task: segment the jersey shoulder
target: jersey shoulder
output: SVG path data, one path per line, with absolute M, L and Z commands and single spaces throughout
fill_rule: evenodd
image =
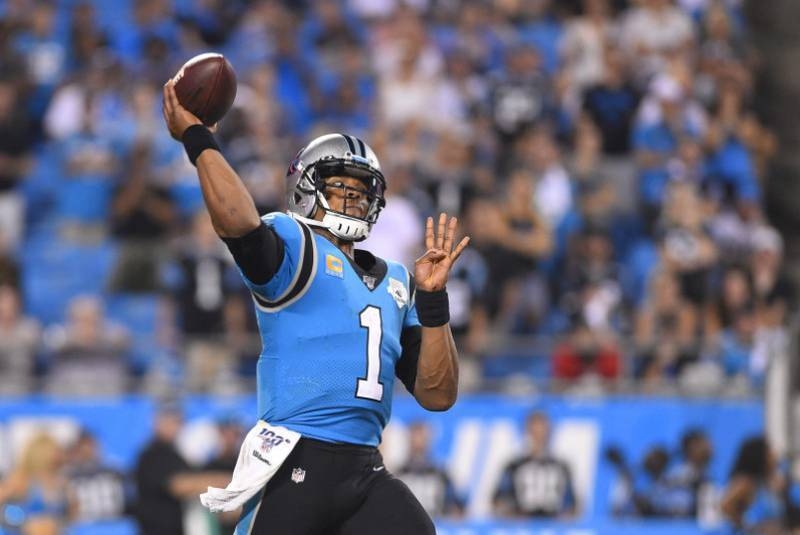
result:
M 376 257 L 376 261 L 385 263 L 387 267 L 387 280 L 389 277 L 398 280 L 404 284 L 411 295 L 415 287 L 413 275 L 408 268 L 399 262 L 392 260 L 388 260 Z
M 256 303 L 263 312 L 277 312 L 294 302 L 306 292 L 315 274 L 317 262 L 317 253 L 312 231 L 307 225 L 285 213 L 273 212 L 262 216 L 262 220 L 280 238 L 284 245 L 284 258 L 275 275 L 268 283 L 260 286 L 250 286 L 256 296 Z
M 267 226 L 275 231 L 283 239 L 298 237 L 301 232 L 301 223 L 291 216 L 286 213 L 278 212 L 272 212 L 262 216 L 261 219 Z

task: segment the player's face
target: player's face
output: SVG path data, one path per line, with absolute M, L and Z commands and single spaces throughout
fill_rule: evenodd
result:
M 343 176 L 334 176 L 325 180 L 326 184 L 325 195 L 331 210 L 362 219 L 366 216 L 369 206 L 368 192 L 364 184 L 360 179 Z
M 546 418 L 539 417 L 531 419 L 528 423 L 528 428 L 529 438 L 534 448 L 539 449 L 546 449 L 549 439 L 549 423 Z

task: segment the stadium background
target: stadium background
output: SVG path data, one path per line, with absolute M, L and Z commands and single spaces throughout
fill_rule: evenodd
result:
M 795 265 L 791 229 L 796 222 L 792 117 L 791 34 L 780 24 L 798 9 L 788 1 L 757 8 L 735 0 L 548 1 L 322 0 L 304 2 L 197 0 L 77 1 L 6 0 L 0 3 L 0 398 L 0 476 L 9 480 L 43 432 L 57 439 L 59 454 L 46 468 L 69 474 L 75 440 L 87 430 L 99 440 L 99 463 L 129 475 L 151 433 L 155 407 L 166 399 L 182 404 L 187 419 L 178 446 L 190 462 L 200 467 L 214 455 L 220 422 L 236 421 L 247 427 L 254 417 L 253 366 L 257 351 L 247 294 L 208 223 L 193 169 L 162 127 L 159 87 L 192 55 L 211 50 L 225 53 L 237 71 L 240 83 L 236 106 L 219 127 L 220 144 L 264 211 L 282 209 L 282 178 L 287 162 L 304 141 L 321 132 L 344 131 L 363 137 L 377 150 L 389 181 L 389 203 L 366 247 L 409 264 L 420 250 L 421 220 L 442 209 L 457 215 L 475 240 L 449 287 L 462 359 L 462 395 L 455 409 L 444 415 L 426 414 L 400 395 L 386 437 L 387 464 L 402 465 L 408 425 L 423 419 L 432 426 L 432 457 L 447 469 L 466 505 L 464 518 L 440 518 L 441 533 L 700 533 L 723 529 L 718 507 L 737 449 L 746 437 L 765 432 L 786 467 L 794 452 L 790 409 Z M 607 447 L 618 446 L 635 468 L 654 445 L 667 448 L 671 465 L 679 464 L 681 435 L 701 427 L 713 443 L 709 496 L 697 518 L 642 518 L 621 506 L 619 475 L 607 458 Z M 523 419 L 532 409 L 545 411 L 553 421 L 553 452 L 572 468 L 579 506 L 575 519 L 513 523 L 495 517 L 490 502 L 503 463 L 524 448 Z M 132 517 L 93 519 L 50 511 L 67 533 L 133 533 Z M 13 533 L 39 513 L 23 498 L 4 499 L 0 529 Z M 214 524 L 194 505 L 188 508 L 189 533 L 204 533 Z M 125 513 L 137 500 L 127 481 Z

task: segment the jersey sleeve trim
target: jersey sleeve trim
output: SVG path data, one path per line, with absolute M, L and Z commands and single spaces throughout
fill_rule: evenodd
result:
M 299 227 L 301 232 L 301 252 L 298 261 L 298 267 L 292 280 L 283 293 L 274 300 L 269 300 L 254 292 L 251 292 L 256 305 L 260 310 L 270 313 L 277 312 L 290 305 L 304 295 L 309 288 L 317 270 L 317 251 L 312 231 L 302 222 L 292 219 Z

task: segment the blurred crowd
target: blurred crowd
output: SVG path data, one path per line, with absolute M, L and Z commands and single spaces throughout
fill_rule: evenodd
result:
M 223 415 L 198 427 L 196 422 L 186 421 L 180 404 L 166 401 L 153 414 L 151 438 L 139 448 L 132 465 L 126 469 L 115 464 L 90 429 L 82 428 L 70 439 L 43 426 L 32 428 L 0 478 L 0 532 L 13 534 L 56 535 L 68 527 L 75 534 L 130 533 L 134 524 L 147 535 L 178 535 L 182 533 L 233 533 L 240 511 L 213 515 L 200 507 L 196 497 L 210 486 L 225 487 L 236 463 L 246 428 L 236 417 Z M 713 533 L 754 533 L 770 535 L 800 534 L 800 488 L 763 436 L 750 436 L 735 444 L 716 444 L 733 456 L 722 477 L 712 475 L 710 468 L 717 452 L 709 437 L 701 428 L 686 429 L 677 444 L 656 444 L 644 452 L 640 461 L 632 462 L 626 457 L 630 444 L 609 445 L 604 458 L 615 473 L 607 490 L 609 509 L 594 516 L 624 519 L 667 519 L 694 522 Z M 389 469 L 408 486 L 435 520 L 461 520 L 481 516 L 493 519 L 552 519 L 568 522 L 582 518 L 592 510 L 591 495 L 577 489 L 572 462 L 561 457 L 554 446 L 550 418 L 544 410 L 530 411 L 521 427 L 520 448 L 510 450 L 499 471 L 486 481 L 488 493 L 475 486 L 457 488 L 453 481 L 454 466 L 433 454 L 437 427 L 425 419 L 408 422 L 406 435 L 395 436 L 381 445 L 381 450 L 403 450 L 401 455 L 384 452 Z M 492 508 L 478 515 L 470 506 L 487 494 Z
M 618 480 L 613 489 L 611 502 L 613 515 L 624 518 L 694 519 L 707 528 L 718 524 L 723 518 L 738 528 L 737 533 L 762 533 L 766 535 L 796 533 L 800 530 L 800 504 L 797 486 L 786 463 L 780 461 L 767 439 L 761 435 L 748 437 L 739 445 L 723 487 L 712 479 L 709 468 L 715 451 L 708 436 L 700 428 L 686 430 L 677 446 L 655 445 L 645 452 L 639 463 L 629 464 L 622 450 L 615 446 L 607 450 L 606 459 L 617 470 Z
M 161 122 L 160 87 L 191 56 L 211 49 L 224 53 L 238 72 L 237 102 L 218 127 L 220 145 L 264 212 L 284 209 L 283 178 L 288 161 L 305 141 L 322 132 L 343 131 L 362 137 L 376 149 L 388 180 L 387 205 L 364 248 L 410 265 L 421 250 L 423 217 L 442 211 L 457 215 L 472 240 L 448 285 L 452 326 L 464 358 L 465 381 L 477 389 L 524 383 L 549 386 L 694 390 L 706 393 L 760 389 L 771 358 L 787 349 L 787 325 L 795 294 L 783 268 L 783 242 L 764 212 L 762 193 L 777 140 L 753 112 L 754 80 L 758 65 L 739 0 L 306 0 L 144 0 L 119 2 L 7 0 L 0 8 L 0 389 L 13 392 L 116 393 L 132 388 L 231 391 L 248 389 L 259 350 L 248 297 L 204 210 L 194 171 Z
M 179 434 L 184 428 L 183 412 L 176 404 L 166 404 L 159 408 L 153 420 L 152 439 L 142 447 L 131 470 L 124 470 L 107 461 L 108 455 L 99 446 L 97 437 L 88 429 L 81 430 L 73 440 L 59 440 L 44 427 L 34 431 L 23 445 L 16 461 L 0 479 L 0 532 L 12 535 L 58 535 L 69 525 L 75 529 L 69 533 L 115 533 L 115 523 L 134 519 L 143 533 L 154 535 L 178 535 L 184 532 L 184 523 L 189 504 L 210 486 L 226 486 L 235 465 L 244 433 L 243 425 L 232 419 L 220 419 L 215 425 L 206 458 L 191 464 L 177 442 Z M 238 511 L 233 514 L 207 515 L 207 523 L 214 528 L 206 533 L 232 533 L 238 518 Z

